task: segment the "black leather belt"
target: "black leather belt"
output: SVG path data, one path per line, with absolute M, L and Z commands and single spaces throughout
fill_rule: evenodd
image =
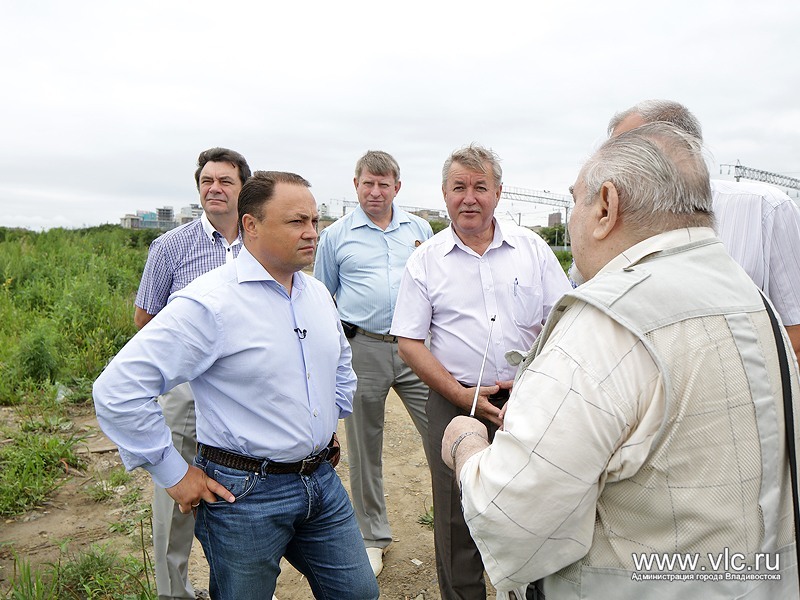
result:
M 265 474 L 287 474 L 294 473 L 304 475 L 310 475 L 324 462 L 330 458 L 332 459 L 340 448 L 330 445 L 315 455 L 311 455 L 300 461 L 289 463 L 282 463 L 264 459 L 247 456 L 199 443 L 199 452 L 205 458 L 228 468 Z
M 355 331 L 371 338 L 390 343 L 397 343 L 398 339 L 397 336 L 386 334 L 380 334 L 367 331 L 359 327 L 355 327 Z

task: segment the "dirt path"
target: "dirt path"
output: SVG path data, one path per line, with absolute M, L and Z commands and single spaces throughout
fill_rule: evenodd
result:
M 95 477 L 121 463 L 113 446 L 100 432 L 92 415 L 75 419 L 75 430 L 88 433 L 86 458 L 89 464 L 84 473 L 68 479 L 48 504 L 23 516 L 6 520 L 0 526 L 0 597 L 13 573 L 13 551 L 35 563 L 53 562 L 58 558 L 59 546 L 66 542 L 71 552 L 75 552 L 93 543 L 110 544 L 124 553 L 142 554 L 138 534 L 111 533 L 110 527 L 129 518 L 119 498 L 96 504 L 85 491 L 96 481 Z M 387 402 L 384 448 L 384 484 L 394 541 L 384 558 L 384 570 L 378 579 L 382 597 L 389 600 L 440 600 L 436 579 L 432 531 L 417 521 L 431 506 L 430 478 L 419 436 L 398 397 L 392 392 Z M 306 600 L 312 598 L 308 585 L 290 565 L 286 564 L 279 578 L 276 594 L 279 600 Z M 196 542 L 190 562 L 190 579 L 197 588 L 207 588 L 208 569 L 200 545 Z M 149 475 L 137 469 L 135 483 L 141 486 L 143 503 L 149 502 L 152 491 Z M 346 451 L 337 470 L 349 489 Z M 346 449 L 344 427 L 340 423 L 340 438 Z M 10 418 L 11 409 L 4 409 L 6 418 Z M 127 490 L 119 490 L 120 497 Z

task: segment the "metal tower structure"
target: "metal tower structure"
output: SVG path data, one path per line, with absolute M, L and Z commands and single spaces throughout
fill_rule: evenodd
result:
M 503 186 L 500 200 L 525 202 L 535 204 L 554 206 L 565 209 L 565 232 L 566 232 L 566 224 L 569 220 L 569 213 L 573 205 L 573 200 L 570 195 L 558 194 L 543 190 L 536 190 L 507 186 Z M 353 208 L 359 205 L 357 201 L 342 199 L 341 202 L 345 213 L 348 208 Z M 410 212 L 415 212 L 421 210 L 428 210 L 435 213 L 435 209 L 427 209 L 422 207 L 402 206 L 400 207 Z M 569 244 L 569 235 L 565 233 L 566 239 L 564 243 Z
M 569 235 L 566 225 L 569 221 L 569 212 L 573 205 L 573 198 L 568 195 L 554 193 L 544 190 L 533 190 L 508 186 L 504 186 L 501 195 L 500 199 L 504 200 L 516 201 L 555 206 L 565 210 L 565 245 L 569 245 Z
M 737 182 L 742 178 L 771 184 L 795 190 L 800 190 L 800 179 L 790 177 L 741 165 L 739 161 L 734 165 L 726 164 L 720 165 L 720 173 L 722 173 L 722 167 L 728 167 L 727 175 L 731 173 L 732 168 L 734 177 Z

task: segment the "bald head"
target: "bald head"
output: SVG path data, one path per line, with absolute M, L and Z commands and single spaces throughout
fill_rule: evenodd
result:
M 683 105 L 675 101 L 653 99 L 640 102 L 632 107 L 615 115 L 608 124 L 608 133 L 610 137 L 614 137 L 648 123 L 663 122 L 669 123 L 687 134 L 696 138 L 702 143 L 702 128 L 696 117 Z

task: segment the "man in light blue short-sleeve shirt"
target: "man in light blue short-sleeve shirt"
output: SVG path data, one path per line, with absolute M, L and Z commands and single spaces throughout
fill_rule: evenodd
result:
M 384 495 L 382 472 L 382 453 L 385 401 L 390 388 L 395 390 L 405 405 L 426 447 L 427 419 L 425 412 L 428 389 L 399 357 L 397 338 L 388 334 L 401 280 L 407 259 L 417 247 L 433 235 L 428 222 L 401 209 L 393 201 L 401 185 L 398 164 L 391 155 L 380 151 L 369 151 L 357 161 L 354 182 L 359 201 L 358 207 L 321 232 L 314 273 L 335 298 L 340 316 L 345 325 L 353 353 L 353 367 L 358 376 L 358 385 L 354 400 L 353 413 L 345 422 L 347 436 L 352 500 L 369 558 L 376 576 L 382 571 L 383 553 L 392 540 Z

